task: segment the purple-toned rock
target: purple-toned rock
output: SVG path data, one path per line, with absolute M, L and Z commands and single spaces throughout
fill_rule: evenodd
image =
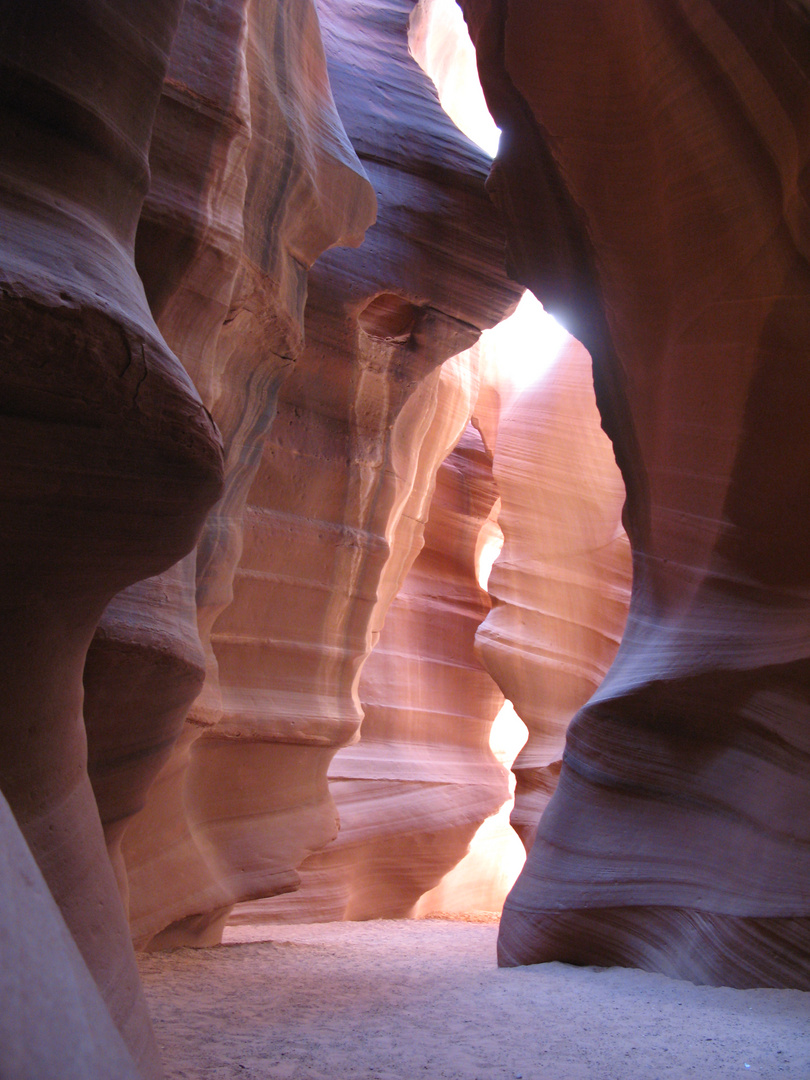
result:
M 133 261 L 135 232 L 148 181 L 147 154 L 154 115 L 181 4 L 75 3 L 32 5 L 11 2 L 0 15 L 0 72 L 2 76 L 0 182 L 0 448 L 2 452 L 0 551 L 0 661 L 4 691 L 0 711 L 0 787 L 96 984 L 142 1074 L 158 1076 L 157 1053 L 138 983 L 128 933 L 86 769 L 86 739 L 82 716 L 82 669 L 94 628 L 111 596 L 136 580 L 165 570 L 193 548 L 206 512 L 221 489 L 222 467 L 220 439 L 187 374 L 169 350 L 152 317 Z
M 807 987 L 810 944 L 807 730 L 808 684 L 808 493 L 807 364 L 810 282 L 807 198 L 810 51 L 806 20 L 792 3 L 740 4 L 725 0 L 624 4 L 463 0 L 490 106 L 505 134 L 489 189 L 508 219 L 511 268 L 587 347 L 593 358 L 597 402 L 627 488 L 625 522 L 635 558 L 631 608 L 621 648 L 605 681 L 569 728 L 561 776 L 524 871 L 506 905 L 499 935 L 502 964 L 554 961 L 635 965 L 704 983 Z

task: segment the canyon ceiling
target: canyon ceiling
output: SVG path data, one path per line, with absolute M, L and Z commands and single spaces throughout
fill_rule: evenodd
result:
M 415 54 L 442 87 L 453 49 L 424 45 L 435 5 L 411 0 L 143 0 L 10 0 L 0 8 L 0 360 L 1 520 L 0 877 L 0 1074 L 160 1077 L 160 1063 L 133 960 L 136 948 L 216 943 L 234 903 L 271 896 L 279 918 L 406 917 L 464 856 L 477 829 L 508 798 L 508 773 L 490 747 L 490 729 L 506 696 L 530 730 L 516 764 L 515 826 L 529 853 L 500 920 L 499 961 L 633 965 L 708 984 L 810 988 L 810 209 L 810 25 L 804 5 L 783 0 L 461 0 L 488 105 L 503 134 L 494 164 L 449 120 Z M 526 286 L 574 335 L 548 374 L 523 391 L 498 365 L 483 333 L 510 315 Z M 485 591 L 479 582 L 482 557 L 500 527 L 505 543 Z

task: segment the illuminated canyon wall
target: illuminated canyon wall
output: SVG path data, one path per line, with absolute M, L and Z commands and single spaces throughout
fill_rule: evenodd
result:
M 371 623 L 376 644 L 362 671 L 357 691 L 364 715 L 360 740 L 338 751 L 328 768 L 329 787 L 339 813 L 340 831 L 333 842 L 300 865 L 301 889 L 237 913 L 240 920 L 257 917 L 294 921 L 403 917 L 464 856 L 478 826 L 508 798 L 507 772 L 489 750 L 490 728 L 504 698 L 474 655 L 474 633 L 490 606 L 475 577 L 480 532 L 488 521 L 496 498 L 490 459 L 469 420 L 479 391 L 477 348 L 449 361 L 425 379 L 403 409 L 394 431 L 399 467 L 413 473 L 410 493 L 387 534 L 391 552 Z M 414 421 L 422 430 L 420 443 L 414 441 Z M 397 438 L 399 425 L 409 435 L 407 443 Z
M 243 546 L 243 518 L 265 440 L 276 411 L 279 386 L 302 354 L 308 267 L 325 248 L 337 243 L 357 244 L 374 218 L 374 193 L 343 130 L 331 96 L 317 17 L 312 4 L 299 5 L 293 13 L 273 5 L 224 4 L 211 20 L 206 4 L 185 6 L 157 116 L 151 154 L 153 182 L 139 225 L 136 258 L 163 332 L 201 388 L 225 442 L 225 491 L 208 519 L 192 563 L 173 569 L 174 581 L 152 580 L 118 597 L 103 618 L 85 672 L 94 781 L 113 854 L 119 856 L 135 944 L 145 945 L 168 926 L 181 924 L 173 940 L 204 940 L 209 926 L 233 899 L 228 865 L 199 824 L 198 802 L 206 798 L 190 775 L 198 739 L 224 722 L 219 664 L 211 643 L 211 625 L 232 600 L 234 574 Z M 104 760 L 97 751 L 100 732 L 111 731 L 117 748 L 127 747 L 140 772 L 160 770 L 137 820 L 128 820 L 144 803 L 146 784 L 137 789 L 138 804 L 121 807 L 122 771 L 114 755 Z M 165 711 L 151 726 L 152 747 L 121 739 L 121 732 L 138 732 L 134 719 L 159 706 Z M 299 834 L 320 836 L 324 825 L 301 815 Z M 309 793 L 296 791 L 291 800 L 305 803 Z M 268 868 L 267 890 L 277 884 Z M 109 790 L 117 802 L 102 797 Z
M 549 371 L 525 389 L 501 412 L 493 437 L 493 470 L 501 505 L 498 521 L 505 543 L 492 569 L 487 587 L 494 606 L 477 632 L 477 645 L 482 661 L 528 728 L 529 736 L 513 766 L 517 782 L 511 822 L 528 850 L 532 845 L 538 822 L 556 786 L 568 723 L 599 686 L 615 656 L 623 632 L 629 600 L 631 565 L 629 543 L 620 522 L 625 492 L 609 441 L 601 427 L 594 397 L 590 357 L 579 343 L 571 338 Z
M 807 727 L 808 686 L 806 537 L 808 518 L 807 345 L 810 280 L 807 200 L 809 26 L 795 5 L 696 0 L 616 5 L 464 0 L 488 101 L 504 133 L 490 191 L 508 220 L 511 270 L 577 335 L 593 356 L 598 405 L 628 491 L 624 518 L 633 551 L 633 592 L 627 627 L 615 664 L 569 730 L 560 781 L 500 925 L 500 961 L 508 965 L 546 960 L 635 965 L 707 983 L 807 987 L 810 946 Z
M 2 899 L 19 924 L 17 939 L 2 938 L 3 986 L 12 994 L 35 992 L 46 925 L 54 987 L 76 987 L 63 1014 L 99 1031 L 80 1070 L 104 1054 L 126 1074 L 160 1075 L 156 1050 L 135 972 L 126 915 L 138 944 L 211 941 L 233 900 L 290 888 L 299 862 L 335 835 L 336 816 L 325 778 L 329 759 L 359 728 L 357 676 L 419 542 L 407 520 L 400 530 L 406 556 L 390 541 L 417 479 L 414 453 L 430 427 L 424 409 L 436 388 L 432 372 L 512 308 L 520 292 L 503 274 L 503 238 L 484 188 L 486 161 L 445 119 L 429 82 L 407 55 L 408 3 L 377 7 L 364 55 L 338 6 L 327 23 L 333 70 L 373 185 L 337 118 L 314 6 L 191 3 L 150 5 L 137 17 L 120 5 L 71 7 L 46 26 L 14 4 L 2 16 L 4 158 L 0 178 L 3 264 L 4 616 L 3 792 L 13 815 L 2 818 L 9 863 Z M 60 1053 L 55 996 L 49 992 L 37 1017 L 9 1013 L 2 1068 L 14 1075 L 26 1045 L 46 1070 Z M 359 244 L 374 215 L 380 192 L 380 225 L 361 255 L 332 255 L 310 279 L 309 266 L 327 247 Z M 388 80 L 413 111 L 392 125 Z M 504 774 L 495 767 L 490 786 L 500 792 Z
M 452 126 L 408 50 L 410 0 L 352 4 L 150 0 L 141 6 L 68 2 L 58 5 L 6 4 L 0 19 L 0 307 L 3 700 L 0 704 L 0 829 L 8 873 L 0 875 L 0 902 L 18 936 L 0 935 L 0 990 L 44 1005 L 0 1020 L 0 1071 L 58 1072 L 63 1023 L 88 1032 L 77 1074 L 160 1075 L 130 947 L 216 941 L 233 902 L 315 884 L 322 910 L 348 917 L 412 911 L 506 791 L 486 738 L 501 695 L 473 657 L 473 633 L 489 604 L 472 578 L 481 528 L 499 494 L 507 546 L 490 584 L 495 606 L 478 637 L 480 658 L 528 718 L 516 820 L 528 842 L 552 785 L 568 715 L 579 707 L 563 753 L 560 780 L 502 920 L 500 962 L 629 963 L 713 984 L 808 986 L 807 570 L 806 390 L 808 26 L 796 5 L 677 0 L 618 4 L 464 0 L 489 103 L 505 134 L 487 195 L 487 159 Z M 587 356 L 576 349 L 543 384 L 499 402 L 472 359 L 439 369 L 510 311 L 520 291 L 504 274 L 504 219 L 510 268 L 588 348 L 606 445 L 591 404 Z M 614 454 L 628 495 L 623 518 L 634 562 L 630 616 L 615 662 L 588 702 L 618 643 L 629 575 Z M 346 829 L 331 848 L 338 821 L 330 782 Z M 571 546 L 556 547 L 555 517 Z
M 239 445 L 244 524 L 231 601 L 211 621 L 208 684 L 190 714 L 182 738 L 150 792 L 145 811 L 127 828 L 123 839 L 133 931 L 138 945 L 202 944 L 217 940 L 232 903 L 286 892 L 299 884 L 298 865 L 336 836 L 337 815 L 326 773 L 335 750 L 355 739 L 362 717 L 357 678 L 383 623 L 384 615 L 421 543 L 419 510 L 438 466 L 457 436 L 447 432 L 466 418 L 470 374 L 460 375 L 461 406 L 435 402 L 439 364 L 465 348 L 515 304 L 520 290 L 504 277 L 501 233 L 483 186 L 488 162 L 446 119 L 431 85 L 407 52 L 409 3 L 400 3 L 360 19 L 375 31 L 356 41 L 357 15 L 322 3 L 320 12 L 333 92 L 377 197 L 377 222 L 357 251 L 339 250 L 322 257 L 309 273 L 304 325 L 306 343 L 277 392 L 276 415 L 254 451 L 249 483 L 244 479 L 245 444 Z M 213 590 L 205 575 L 214 564 L 205 532 L 198 557 L 198 601 L 227 592 L 220 581 Z M 503 770 L 491 761 L 490 792 L 479 796 L 478 823 L 505 796 Z M 385 96 L 375 92 L 382 77 L 393 94 L 411 104 L 391 126 Z M 445 831 L 469 829 L 470 809 L 460 804 L 456 821 L 446 799 Z M 226 496 L 222 519 L 232 523 L 239 504 Z M 233 549 L 215 516 L 216 541 L 226 553 Z M 262 348 L 249 322 L 242 348 Z

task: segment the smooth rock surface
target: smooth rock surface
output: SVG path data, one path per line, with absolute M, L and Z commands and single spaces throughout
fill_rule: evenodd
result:
M 150 160 L 154 181 L 139 223 L 136 252 L 149 299 L 163 331 L 200 389 L 225 441 L 225 492 L 208 519 L 194 560 L 117 598 L 106 613 L 96 647 L 106 652 L 86 673 L 89 699 L 103 702 L 92 714 L 114 730 L 140 727 L 142 740 L 152 739 L 151 758 L 141 749 L 139 787 L 126 801 L 126 773 L 106 762 L 107 790 L 116 790 L 120 805 L 105 816 L 113 846 L 123 830 L 132 929 L 137 944 L 202 939 L 234 897 L 228 862 L 200 830 L 209 793 L 190 776 L 197 737 L 223 720 L 218 664 L 210 643 L 211 625 L 231 600 L 233 575 L 241 552 L 245 505 L 275 410 L 279 386 L 301 352 L 308 267 L 324 249 L 338 243 L 358 244 L 374 216 L 374 195 L 336 113 L 329 85 L 315 6 L 226 2 L 213 6 L 192 1 L 185 5 L 158 111 Z M 305 843 L 318 844 L 320 832 L 303 811 L 298 826 Z M 127 822 L 159 768 L 144 811 L 128 829 Z M 150 687 L 152 702 L 134 698 L 132 684 Z M 154 624 L 160 624 L 160 668 L 155 661 Z M 179 728 L 200 690 L 204 673 L 205 685 L 181 733 Z M 269 872 L 265 879 L 268 892 L 277 884 Z M 225 785 L 232 793 L 235 775 Z
M 527 387 L 500 416 L 495 438 L 493 472 L 501 502 L 498 520 L 505 542 L 493 566 L 487 587 L 494 607 L 475 635 L 480 657 L 529 730 L 529 738 L 512 767 L 517 779 L 512 824 L 530 850 L 539 820 L 557 783 L 567 727 L 574 715 L 599 686 L 618 649 L 627 615 L 631 572 L 629 543 L 620 522 L 625 492 L 609 441 L 601 427 L 594 397 L 590 357 L 580 344 L 571 338 L 548 372 L 537 382 Z
M 477 358 L 474 350 L 448 361 L 411 396 L 399 420 L 420 416 L 430 419 L 417 454 L 413 442 L 395 439 L 398 470 L 413 470 L 412 492 L 388 530 L 391 549 L 372 622 L 377 642 L 361 673 L 358 691 L 364 717 L 359 741 L 337 751 L 327 774 L 340 819 L 338 838 L 300 865 L 302 884 L 297 893 L 262 904 L 264 915 L 286 921 L 360 919 L 408 916 L 423 893 L 433 888 L 464 855 L 477 829 L 507 798 L 506 774 L 488 748 L 489 731 L 503 697 L 473 654 L 474 632 L 490 606 L 475 574 L 478 537 L 496 498 L 491 467 L 479 435 L 468 422 L 478 393 Z M 393 601 L 389 592 L 402 582 Z
M 508 964 L 550 960 L 634 964 L 701 981 L 739 986 L 809 986 L 810 930 L 807 737 L 808 671 L 807 471 L 808 309 L 810 286 L 807 181 L 810 46 L 806 24 L 790 6 L 692 0 L 618 4 L 464 0 L 487 98 L 505 135 L 490 190 L 509 220 L 511 269 L 581 339 L 593 357 L 598 404 L 627 488 L 625 520 L 634 555 L 633 597 L 623 642 L 607 679 L 570 727 L 559 787 L 545 814 L 526 868 L 507 903 L 501 929 L 501 961 Z
M 217 664 L 220 712 L 214 725 L 195 707 L 190 721 L 206 728 L 193 744 L 186 737 L 178 753 L 188 754 L 183 799 L 195 844 L 215 871 L 215 884 L 189 891 L 187 877 L 171 875 L 185 894 L 185 914 L 152 944 L 216 941 L 228 902 L 282 893 L 298 885 L 297 865 L 336 836 L 337 816 L 326 778 L 335 751 L 355 738 L 362 716 L 356 680 L 419 541 L 405 511 L 417 479 L 420 453 L 437 454 L 427 438 L 439 364 L 467 347 L 515 304 L 520 290 L 504 276 L 501 229 L 483 188 L 487 159 L 455 129 L 440 108 L 433 87 L 407 52 L 409 3 L 401 1 L 347 10 L 340 4 L 319 6 L 333 92 L 353 143 L 376 191 L 379 218 L 359 250 L 333 249 L 310 272 L 304 322 L 306 345 L 278 394 L 278 407 L 247 496 L 243 544 L 233 583 L 233 602 L 214 620 L 211 641 Z M 155 785 L 156 811 L 168 797 Z M 154 828 L 147 809 L 141 834 Z
M 0 1015 L 0 1075 L 18 1080 L 40 1080 L 44 1077 L 57 1076 L 72 1080 L 97 1080 L 110 1074 L 125 1080 L 136 1080 L 141 1076 L 114 1025 L 99 991 L 26 844 L 4 798 L 0 795 L 0 908 L 4 915 L 0 928 L 0 997 L 4 1003 Z
M 3 150 L 0 156 L 0 447 L 4 464 L 0 481 L 0 668 L 4 690 L 0 710 L 0 787 L 127 1048 L 144 1076 L 159 1076 L 156 1050 L 139 987 L 127 927 L 86 768 L 86 736 L 82 716 L 82 669 L 94 628 L 112 595 L 141 578 L 163 571 L 193 548 L 205 514 L 222 488 L 220 437 L 186 373 L 167 347 L 151 315 L 134 263 L 134 234 L 148 182 L 147 154 L 154 116 L 181 4 L 68 3 L 44 5 L 6 4 L 0 17 L 0 138 Z

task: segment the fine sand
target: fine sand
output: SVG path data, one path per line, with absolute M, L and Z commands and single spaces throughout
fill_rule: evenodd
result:
M 425 919 L 416 921 L 282 925 L 244 925 L 227 929 L 226 944 L 216 948 L 144 955 L 140 963 L 169 1078 L 196 1080 L 350 1080 L 687 1080 L 810 1079 L 810 992 L 701 987 L 634 970 L 577 968 L 556 963 L 516 969 L 498 969 L 495 963 L 496 923 Z

